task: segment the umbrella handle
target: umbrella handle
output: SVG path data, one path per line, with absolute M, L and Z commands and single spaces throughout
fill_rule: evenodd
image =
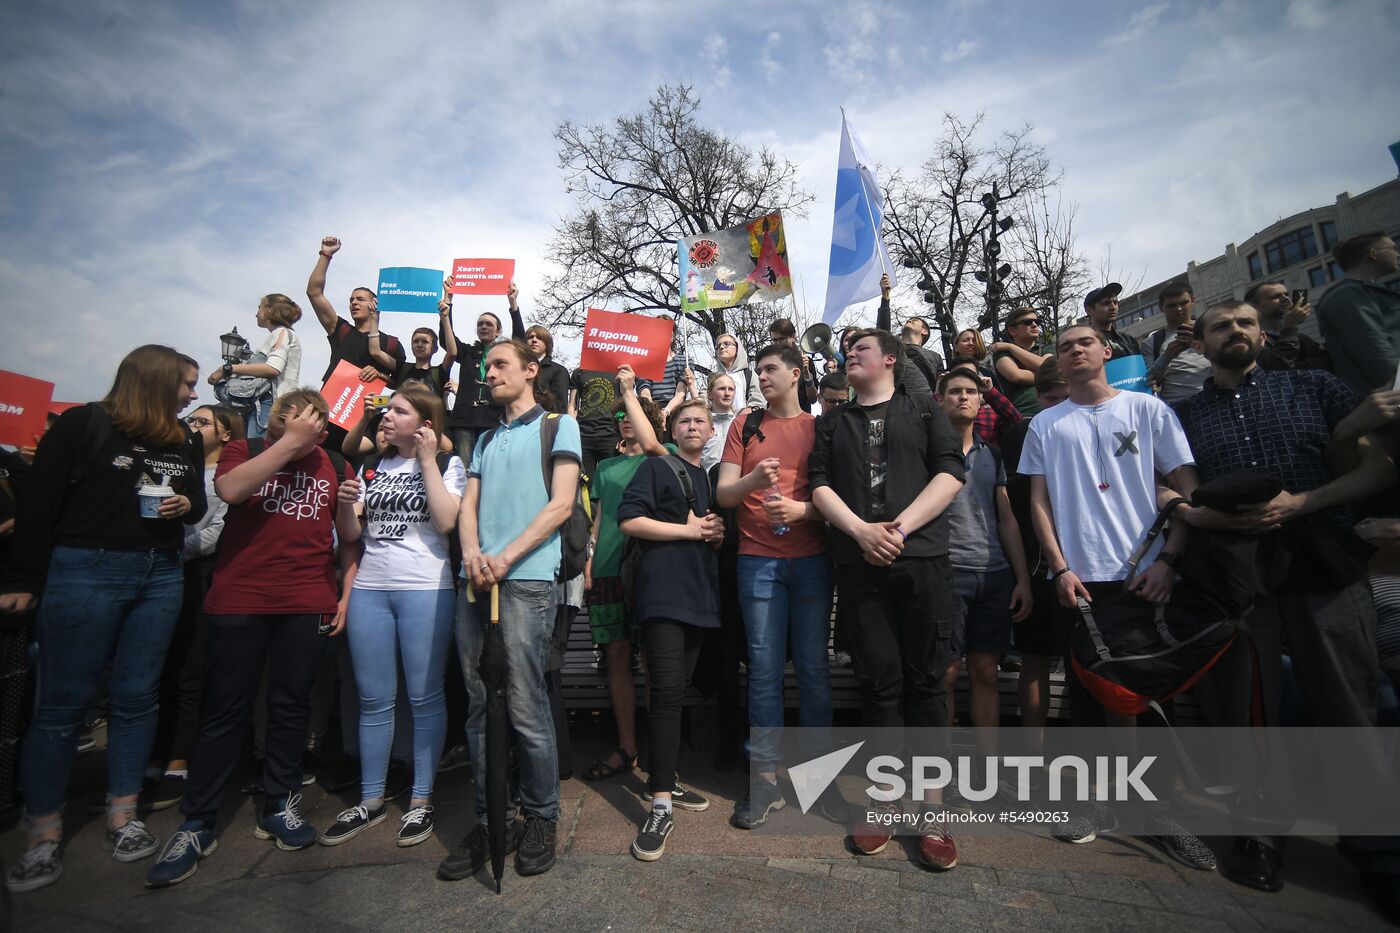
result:
M 468 581 L 466 589 L 466 598 L 469 603 L 474 604 L 476 601 L 476 596 L 475 587 Z
M 491 624 L 498 625 L 500 621 L 500 595 L 499 584 L 493 584 L 491 590 L 490 598 Z

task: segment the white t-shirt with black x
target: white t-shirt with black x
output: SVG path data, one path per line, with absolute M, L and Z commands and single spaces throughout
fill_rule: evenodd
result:
M 1036 415 L 1031 423 L 1018 469 L 1023 475 L 1043 475 L 1046 479 L 1058 540 L 1068 566 L 1083 582 L 1110 582 L 1127 578 L 1129 557 L 1145 537 L 1158 512 L 1156 478 L 1195 461 L 1180 423 L 1168 405 L 1146 393 L 1122 391 L 1100 405 L 1079 405 L 1067 400 Z M 1160 536 L 1138 567 L 1146 569 L 1165 542 Z

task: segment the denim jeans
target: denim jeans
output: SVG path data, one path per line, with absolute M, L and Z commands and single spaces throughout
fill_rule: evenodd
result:
M 270 418 L 270 414 L 274 399 L 273 395 L 268 395 L 259 401 L 246 417 L 246 430 L 248 438 L 264 437 Z
M 778 747 L 784 714 L 783 675 L 789 639 L 798 688 L 800 724 L 807 728 L 829 727 L 832 720 L 829 660 L 827 653 L 832 590 L 829 565 L 825 555 L 788 559 L 741 555 L 738 559 L 738 580 L 748 645 L 748 680 L 751 763 L 761 771 L 773 770 L 778 761 Z
M 553 719 L 548 703 L 546 670 L 555 618 L 556 587 L 552 581 L 510 580 L 500 584 L 500 623 L 510 672 L 506 695 L 509 720 L 517 740 L 520 762 L 520 799 L 523 812 L 549 820 L 559 819 L 559 777 Z M 486 821 L 486 774 L 485 737 L 487 690 L 478 671 L 490 611 L 489 593 L 478 594 L 475 603 L 467 602 L 468 587 L 464 585 L 457 599 L 456 635 L 468 697 L 467 736 L 472 758 L 477 817 Z
M 483 430 L 478 428 L 451 428 L 451 434 L 454 446 L 454 451 L 462 461 L 465 468 L 470 469 L 476 439 Z
M 444 677 L 453 625 L 453 589 L 387 591 L 353 588 L 348 607 L 347 626 L 360 702 L 359 742 L 364 800 L 382 799 L 395 728 L 395 708 L 398 691 L 400 659 L 413 722 L 414 798 L 429 798 L 446 736 Z
M 52 552 L 47 579 L 35 623 L 39 649 L 37 707 L 22 750 L 21 780 L 27 816 L 38 817 L 61 811 L 67 791 L 76 747 L 76 735 L 97 692 L 104 668 L 110 663 L 107 768 L 109 795 L 116 797 L 138 794 L 156 733 L 160 676 L 178 617 L 183 592 L 183 575 L 178 551 L 93 549 L 56 546 Z
M 359 731 L 360 714 L 359 695 L 348 636 L 333 638 L 340 683 L 340 716 L 343 753 L 353 758 L 360 758 Z M 412 720 L 403 684 L 400 676 L 395 707 L 393 740 L 390 755 L 391 760 L 406 763 L 412 760 Z

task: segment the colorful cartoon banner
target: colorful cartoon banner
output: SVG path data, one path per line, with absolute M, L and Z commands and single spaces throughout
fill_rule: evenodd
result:
M 11 372 L 0 370 L 0 444 L 26 448 L 34 447 L 44 430 L 54 387 L 53 383 Z
M 378 378 L 365 382 L 360 379 L 361 369 L 346 360 L 340 360 L 320 390 L 329 407 L 329 423 L 348 429 L 358 421 L 364 400 L 368 396 L 382 393 L 388 383 Z
M 725 308 L 752 301 L 776 300 L 791 295 L 792 285 L 781 213 L 775 212 L 738 226 L 682 239 L 678 243 L 678 262 L 682 312 L 689 313 L 715 308 Z
M 455 259 L 452 265 L 450 292 L 455 295 L 505 295 L 513 279 L 515 259 Z
M 1146 361 L 1139 353 L 1109 359 L 1105 365 L 1105 374 L 1110 387 L 1126 391 L 1133 391 L 1151 394 L 1151 388 L 1148 382 Z
M 664 379 L 667 352 L 671 343 L 675 325 L 671 320 L 636 314 L 624 314 L 589 308 L 587 312 L 580 363 L 580 369 L 611 372 L 623 365 L 630 365 L 638 377 L 650 380 Z
M 439 270 L 410 267 L 387 267 L 380 270 L 377 292 L 379 313 L 398 312 L 436 314 L 438 303 L 442 296 L 443 273 Z

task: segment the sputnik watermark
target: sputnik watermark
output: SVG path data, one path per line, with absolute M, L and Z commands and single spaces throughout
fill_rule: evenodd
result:
M 1091 759 L 1063 754 L 1051 760 L 1046 768 L 1048 799 L 1053 802 L 1069 799 L 1074 801 L 1105 800 L 1126 801 L 1132 799 L 1150 802 L 1158 799 L 1142 780 L 1155 760 L 1156 756 L 1142 756 L 1134 763 L 1126 756 L 1097 756 Z M 906 763 L 893 755 L 881 755 L 870 758 L 866 768 L 867 777 L 873 782 L 865 791 L 872 800 L 887 802 L 903 799 L 911 790 L 914 801 L 926 802 L 930 791 L 940 791 L 952 785 L 954 768 L 950 759 L 940 756 L 915 756 L 909 763 L 912 781 L 901 775 Z M 1015 799 L 1023 803 L 1032 799 L 1032 771 L 1047 766 L 1044 756 L 973 757 L 960 755 L 956 760 L 957 792 L 968 802 L 983 802 L 991 800 L 1002 792 L 998 774 L 1002 766 L 1016 771 Z M 1073 788 L 1073 796 L 1065 798 L 1064 787 L 1067 771 Z M 976 787 L 978 769 L 983 773 L 982 786 Z

